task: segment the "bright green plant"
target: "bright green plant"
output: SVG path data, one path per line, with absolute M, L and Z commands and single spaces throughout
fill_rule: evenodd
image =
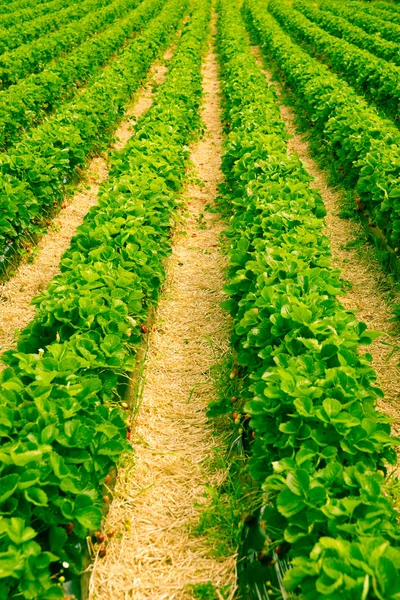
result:
M 67 55 L 52 63 L 40 73 L 32 74 L 0 93 L 0 145 L 6 148 L 19 141 L 31 127 L 35 127 L 57 108 L 68 100 L 76 91 L 76 87 L 88 82 L 95 73 L 120 49 L 133 33 L 143 28 L 162 6 L 165 0 L 144 0 L 137 9 L 130 10 L 129 14 L 104 31 L 86 41 Z M 125 9 L 130 4 L 122 0 L 118 0 L 116 8 Z M 96 22 L 95 16 L 91 15 L 91 25 Z M 24 61 L 20 59 L 17 63 L 23 67 Z M 74 32 L 80 31 L 79 26 L 75 25 Z M 132 1 L 133 6 L 137 4 L 137 0 Z M 2 73 L 0 56 L 0 77 Z M 82 28 L 84 32 L 88 28 Z
M 360 49 L 343 39 L 339 39 L 331 35 L 309 20 L 302 14 L 274 0 L 269 5 L 269 9 L 284 29 L 289 32 L 292 37 L 297 40 L 321 60 L 329 65 L 336 72 L 340 74 L 355 88 L 378 105 L 388 116 L 396 119 L 399 111 L 400 95 L 400 68 L 372 55 L 369 51 Z
M 99 0 L 96 8 L 91 1 L 88 5 L 90 13 L 76 22 L 68 23 L 53 33 L 39 38 L 29 43 L 20 45 L 15 49 L 0 55 L 0 78 L 3 88 L 15 83 L 30 74 L 42 71 L 48 62 L 73 48 L 94 33 L 101 31 L 106 25 L 110 24 L 133 8 L 138 4 L 137 0 L 118 0 L 105 6 L 103 0 Z
M 330 168 L 348 186 L 355 189 L 360 204 L 369 210 L 372 223 L 380 227 L 393 249 L 400 249 L 400 205 L 397 200 L 400 187 L 400 133 L 390 120 L 383 119 L 373 107 L 369 105 L 345 82 L 291 41 L 274 19 L 258 1 L 244 0 L 244 15 L 256 39 L 260 40 L 263 51 L 268 57 L 273 59 L 284 81 L 295 93 L 294 99 L 297 107 L 310 124 L 314 140 L 318 142 L 319 152 L 329 157 Z
M 285 586 L 305 599 L 386 600 L 399 598 L 400 578 L 397 568 L 400 558 L 400 530 L 395 509 L 385 490 L 388 465 L 396 463 L 395 439 L 390 437 L 390 418 L 376 410 L 377 399 L 382 396 L 368 354 L 359 354 L 359 346 L 370 344 L 376 335 L 341 306 L 336 297 L 343 292 L 339 272 L 331 268 L 329 242 L 323 231 L 325 210 L 320 195 L 309 186 L 310 178 L 297 156 L 287 154 L 287 137 L 273 90 L 269 87 L 247 44 L 244 27 L 237 10 L 228 0 L 219 1 L 219 25 L 218 46 L 221 58 L 225 116 L 229 131 L 222 164 L 225 177 L 221 204 L 233 213 L 227 234 L 231 242 L 227 308 L 234 319 L 233 346 L 237 354 L 238 366 L 231 375 L 240 380 L 240 399 L 250 417 L 248 442 L 251 449 L 251 474 L 262 486 L 265 509 L 263 513 L 270 542 L 266 552 L 286 553 L 292 566 L 284 578 Z M 233 411 L 228 397 L 225 405 L 218 403 L 218 412 Z M 247 415 L 241 414 L 235 417 L 241 430 Z
M 387 22 L 388 15 L 387 10 L 383 16 L 381 11 L 375 11 L 372 4 L 364 5 L 360 8 L 360 3 L 331 2 L 330 0 L 326 0 L 321 3 L 321 8 L 331 12 L 344 18 L 363 29 L 367 32 L 373 34 L 377 34 L 385 39 L 396 43 L 400 43 L 400 20 L 394 16 L 395 23 Z M 393 15 L 393 12 L 389 14 Z
M 21 141 L 0 156 L 0 245 L 3 249 L 0 256 L 3 261 L 14 251 L 20 238 L 42 230 L 51 215 L 62 206 L 67 184 L 76 177 L 78 169 L 84 166 L 90 153 L 101 149 L 110 139 L 130 99 L 161 49 L 165 48 L 180 20 L 185 5 L 176 0 L 168 0 L 163 9 L 141 34 L 127 44 L 119 55 L 96 77 L 92 79 L 84 92 L 65 104 L 42 124 L 25 135 Z M 111 38 L 111 45 L 117 41 L 120 45 L 131 27 L 136 28 L 150 19 L 164 0 L 146 0 L 131 19 L 124 20 L 123 27 L 117 31 L 116 39 Z M 111 49 L 106 38 L 101 36 L 106 48 Z M 92 57 L 97 47 L 96 43 L 89 53 Z
M 104 484 L 122 452 L 127 451 L 125 411 L 119 396 L 120 384 L 126 382 L 135 361 L 135 352 L 141 342 L 148 307 L 156 303 L 164 273 L 164 260 L 171 248 L 170 227 L 184 178 L 189 138 L 200 127 L 199 110 L 202 90 L 200 69 L 203 48 L 208 32 L 210 3 L 199 2 L 185 28 L 164 85 L 160 88 L 153 106 L 137 123 L 135 135 L 124 150 L 115 154 L 109 180 L 101 188 L 98 205 L 91 209 L 62 259 L 61 273 L 35 301 L 37 311 L 35 319 L 21 334 L 17 351 L 10 351 L 3 357 L 8 366 L 0 375 L 1 435 L 0 467 L 2 474 L 0 488 L 0 597 L 48 600 L 64 597 L 58 579 L 61 561 L 69 563 L 69 574 L 81 570 L 81 549 L 89 532 L 101 525 L 103 503 L 111 499 L 104 495 Z M 186 5 L 177 4 L 175 17 L 171 16 L 173 3 L 161 18 L 172 27 L 171 20 L 186 11 Z
M 389 41 L 376 35 L 366 33 L 362 28 L 352 24 L 340 16 L 319 9 L 308 2 L 302 1 L 295 2 L 295 8 L 301 11 L 307 18 L 316 23 L 325 30 L 331 34 L 346 41 L 379 57 L 400 66 L 400 45 L 394 42 Z

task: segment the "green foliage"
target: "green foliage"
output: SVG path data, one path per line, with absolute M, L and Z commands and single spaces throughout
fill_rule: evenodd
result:
M 288 543 L 292 567 L 284 577 L 286 588 L 308 599 L 393 599 L 399 596 L 400 527 L 395 509 L 386 492 L 387 464 L 397 464 L 394 446 L 400 442 L 390 436 L 390 417 L 376 410 L 377 399 L 381 397 L 369 354 L 359 354 L 359 346 L 370 344 L 375 336 L 336 300 L 341 291 L 340 273 L 330 267 L 329 241 L 324 233 L 324 207 L 318 192 L 309 186 L 310 177 L 297 156 L 287 154 L 287 137 L 274 96 L 247 45 L 244 28 L 236 8 L 227 0 L 221 0 L 218 43 L 224 80 L 225 116 L 230 128 L 222 164 L 226 180 L 221 201 L 231 208 L 232 216 L 227 234 L 231 241 L 227 308 L 235 321 L 232 343 L 238 357 L 238 375 L 242 380 L 241 393 L 255 438 L 251 443 L 251 474 L 262 486 L 265 503 L 266 531 L 275 547 Z M 284 36 L 255 0 L 246 0 L 247 15 L 252 17 L 265 45 L 289 62 L 294 77 L 303 78 L 303 85 L 318 86 L 318 71 L 303 73 L 303 54 L 291 51 Z M 331 89 L 324 91 L 327 103 Z
M 377 34 L 385 39 L 396 43 L 400 43 L 400 18 L 393 12 L 383 11 L 374 9 L 372 3 L 367 6 L 360 3 L 353 2 L 349 5 L 342 2 L 336 3 L 326 0 L 321 5 L 321 9 L 329 11 L 346 19 L 352 23 L 360 27 L 370 34 Z M 387 19 L 391 17 L 396 22 L 390 23 Z
M 91 18 L 90 25 L 102 23 L 106 16 L 115 18 L 115 14 L 122 11 L 128 11 L 128 16 L 118 20 L 116 24 L 88 40 L 73 51 L 51 64 L 40 73 L 25 78 L 18 83 L 0 93 L 0 113 L 1 117 L 0 138 L 0 145 L 8 147 L 18 141 L 30 127 L 38 125 L 49 113 L 61 104 L 65 104 L 58 110 L 63 111 L 68 100 L 76 91 L 76 84 L 82 85 L 116 52 L 132 34 L 142 28 L 162 6 L 164 0 L 146 0 L 137 9 L 130 11 L 128 7 L 137 5 L 137 0 L 126 1 L 118 0 L 115 4 L 95 13 L 97 18 Z M 14 65 L 23 70 L 26 69 L 26 64 L 35 54 L 30 48 L 29 52 L 22 52 L 23 57 L 10 56 L 11 70 L 7 65 L 8 60 L 2 61 L 4 57 L 0 57 L 0 78 L 18 77 L 18 71 Z M 87 26 L 80 28 L 75 24 L 74 35 L 87 35 Z M 59 43 L 56 39 L 51 45 L 58 47 Z M 43 60 L 40 52 L 39 61 Z M 17 49 L 22 51 L 24 47 Z
M 381 58 L 400 66 L 400 45 L 396 43 L 384 39 L 378 36 L 366 33 L 363 29 L 350 23 L 344 18 L 316 8 L 308 2 L 300 1 L 295 3 L 295 8 L 301 11 L 308 18 L 333 35 L 372 53 Z
M 83 166 L 90 153 L 101 148 L 109 138 L 123 114 L 125 106 L 139 86 L 154 59 L 170 39 L 183 13 L 184 5 L 175 0 L 169 0 L 163 10 L 139 36 L 129 42 L 123 50 L 99 76 L 91 80 L 90 85 L 72 101 L 66 103 L 40 126 L 35 128 L 6 153 L 0 154 L 0 248 L 0 257 L 4 260 L 14 251 L 20 237 L 43 230 L 43 219 L 61 206 L 68 183 L 76 176 L 77 170 Z M 99 47 L 95 41 L 89 49 L 89 64 L 98 50 L 101 62 L 101 43 L 105 53 L 121 44 L 133 26 L 133 31 L 151 18 L 163 0 L 146 0 L 138 9 L 133 18 L 127 17 L 109 43 L 106 35 L 101 37 Z M 50 87 L 56 76 L 53 72 L 49 80 Z M 44 91 L 40 85 L 40 94 Z
M 116 19 L 124 14 L 137 5 L 137 0 L 124 1 L 117 0 L 111 4 L 104 6 L 104 0 L 97 0 L 96 5 L 91 1 L 87 2 L 87 10 L 92 12 L 75 22 L 69 23 L 52 33 L 22 45 L 13 50 L 3 53 L 0 57 L 0 77 L 3 88 L 15 83 L 22 78 L 26 78 L 31 73 L 36 73 L 42 71 L 47 63 L 63 53 L 72 49 L 92 34 L 98 32 L 105 26 L 112 23 Z M 48 6 L 47 3 L 40 6 Z
M 106 61 L 126 42 L 127 38 L 144 26 L 162 6 L 163 0 L 145 0 L 136 10 L 128 10 L 137 4 L 137 0 L 117 0 L 117 2 L 90 16 L 90 22 L 81 27 L 74 25 L 73 32 L 75 40 L 78 35 L 85 37 L 89 27 L 99 26 L 106 19 L 114 18 L 121 12 L 129 12 L 128 16 L 118 20 L 116 24 L 88 40 L 67 55 L 52 63 L 40 73 L 35 73 L 0 93 L 0 146 L 8 147 L 21 139 L 29 128 L 37 125 L 53 110 L 61 104 L 65 104 L 58 110 L 63 111 L 67 101 L 76 91 L 76 86 L 87 82 Z M 16 56 L 16 52 L 0 57 L 0 79 L 19 78 L 19 69 L 23 71 L 38 60 L 40 65 L 43 61 L 42 50 L 37 53 L 30 48 L 28 52 L 24 47 L 19 47 L 21 56 Z M 46 50 L 60 47 L 59 41 L 49 39 Z M 70 38 L 63 36 L 64 42 Z
M 347 186 L 354 187 L 362 205 L 366 207 L 371 215 L 373 223 L 380 227 L 392 249 L 400 248 L 400 206 L 397 200 L 400 187 L 400 133 L 393 123 L 380 117 L 376 110 L 359 97 L 349 85 L 291 41 L 268 12 L 254 0 L 246 0 L 244 5 L 246 18 L 251 25 L 253 33 L 262 41 L 263 51 L 274 60 L 288 86 L 294 91 L 296 105 L 311 125 L 314 142 L 318 141 L 321 153 L 330 156 L 330 167 Z
M 73 0 L 54 0 L 51 2 L 45 3 L 35 8 L 31 15 L 38 14 L 36 18 L 29 20 L 29 15 L 24 11 L 18 14 L 0 17 L 0 52 L 16 48 L 22 44 L 29 42 L 70 22 L 79 20 L 83 16 L 98 5 L 98 0 L 89 0 L 85 2 L 77 3 Z M 39 15 L 44 10 L 45 14 Z
M 292 37 L 299 41 L 321 60 L 329 65 L 336 72 L 341 74 L 350 84 L 380 107 L 389 117 L 396 118 L 399 112 L 400 92 L 400 71 L 397 66 L 392 65 L 385 60 L 376 57 L 366 50 L 360 49 L 343 39 L 338 39 L 326 32 L 302 14 L 274 0 L 269 5 L 269 9 L 284 29 L 290 33 Z M 304 2 L 299 8 L 306 7 L 308 13 L 308 5 Z
M 194 599 L 197 600 L 219 600 L 220 596 L 218 596 L 214 586 L 212 582 L 210 582 L 195 584 L 189 584 L 186 589 L 191 592 Z
M 200 129 L 199 108 L 201 100 L 201 56 L 208 29 L 210 5 L 208 1 L 199 3 L 185 28 L 164 85 L 160 88 L 153 106 L 139 121 L 135 135 L 122 152 L 115 153 L 109 180 L 101 187 L 98 205 L 91 209 L 62 259 L 61 272 L 35 301 L 37 316 L 20 337 L 17 351 L 9 352 L 3 357 L 8 366 L 0 375 L 0 429 L 2 440 L 0 455 L 0 598 L 19 597 L 29 600 L 49 600 L 63 597 L 62 589 L 51 574 L 59 572 L 60 562 L 69 562 L 69 573 L 81 571 L 81 551 L 87 535 L 102 524 L 103 483 L 123 452 L 127 450 L 125 413 L 118 396 L 118 386 L 130 374 L 142 336 L 140 326 L 146 318 L 148 307 L 155 304 L 164 275 L 164 260 L 170 250 L 170 225 L 184 177 L 190 134 Z M 169 38 L 162 28 L 172 29 L 187 6 L 180 2 L 170 2 L 157 22 L 162 39 L 155 44 L 158 50 Z

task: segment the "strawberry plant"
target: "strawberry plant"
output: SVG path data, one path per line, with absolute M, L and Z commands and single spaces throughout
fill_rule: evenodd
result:
M 324 232 L 325 209 L 319 193 L 308 185 L 311 179 L 298 157 L 287 152 L 287 137 L 275 96 L 251 53 L 238 9 L 227 0 L 219 0 L 218 46 L 223 79 L 224 111 L 228 132 L 222 163 L 225 179 L 221 192 L 221 209 L 231 215 L 228 231 L 230 265 L 227 290 L 229 300 L 224 303 L 234 320 L 232 344 L 236 352 L 242 381 L 240 390 L 252 429 L 250 472 L 260 484 L 265 505 L 263 513 L 271 546 L 290 559 L 291 567 L 283 579 L 286 589 L 308 599 L 396 599 L 400 593 L 400 578 L 397 567 L 400 559 L 400 530 L 396 511 L 386 493 L 386 476 L 396 461 L 395 447 L 400 441 L 390 436 L 390 418 L 375 409 L 381 395 L 369 354 L 359 354 L 359 346 L 370 344 L 377 334 L 370 331 L 339 303 L 337 297 L 342 291 L 339 272 L 331 267 L 329 242 Z
M 97 7 L 90 3 L 89 8 L 91 12 L 76 22 L 67 24 L 55 32 L 26 44 L 22 44 L 15 49 L 0 55 L 0 79 L 4 88 L 31 74 L 42 71 L 48 62 L 65 52 L 70 50 L 83 41 L 89 36 L 101 30 L 104 26 L 112 23 L 118 18 L 133 8 L 138 4 L 137 0 L 124 1 L 117 0 L 111 4 L 102 7 L 103 1 L 99 0 Z
M 400 187 L 400 133 L 392 122 L 381 117 L 375 109 L 358 96 L 349 85 L 291 41 L 268 12 L 255 0 L 244 0 L 244 15 L 255 38 L 260 40 L 263 50 L 269 59 L 273 59 L 281 77 L 295 93 L 294 102 L 310 124 L 313 138 L 318 144 L 318 152 L 329 158 L 329 165 L 333 172 L 339 174 L 344 184 L 355 189 L 357 196 L 370 213 L 374 224 L 381 229 L 392 248 L 399 248 L 400 218 L 400 206 L 397 201 Z
M 59 208 L 68 183 L 76 176 L 77 170 L 85 164 L 89 153 L 102 148 L 109 140 L 123 113 L 125 106 L 139 86 L 150 65 L 161 49 L 167 45 L 181 18 L 184 5 L 175 0 L 168 0 L 162 11 L 139 36 L 129 42 L 122 51 L 98 77 L 92 79 L 87 89 L 74 100 L 65 104 L 40 126 L 34 129 L 6 153 L 0 154 L 0 204 L 2 211 L 0 219 L 0 247 L 4 247 L 8 239 L 12 242 L 7 246 L 15 249 L 15 243 L 20 237 L 40 230 L 42 220 Z M 129 28 L 149 19 L 163 0 L 147 0 L 138 9 L 137 20 L 128 18 L 124 25 Z M 119 41 L 126 33 L 124 26 L 118 33 Z M 0 257 L 8 255 L 0 250 Z
M 357 48 L 343 39 L 338 39 L 311 22 L 302 14 L 290 8 L 285 7 L 275 0 L 269 4 L 269 9 L 284 29 L 293 37 L 307 47 L 312 54 L 331 66 L 334 71 L 341 74 L 348 82 L 363 94 L 377 104 L 388 116 L 396 118 L 399 111 L 400 93 L 400 68 L 374 56 L 368 51 Z
M 118 20 L 116 24 L 95 36 L 64 57 L 55 62 L 38 74 L 34 74 L 21 80 L 18 84 L 0 92 L 0 144 L 5 147 L 15 144 L 26 132 L 30 127 L 38 125 L 52 111 L 67 101 L 76 91 L 76 85 L 81 86 L 90 79 L 103 64 L 118 51 L 132 34 L 145 26 L 157 10 L 161 9 L 164 0 L 145 0 L 138 8 L 133 10 L 123 19 Z M 118 0 L 118 4 L 122 4 L 126 7 L 128 2 Z
M 69 563 L 67 576 L 81 571 L 81 550 L 89 531 L 103 538 L 99 531 L 103 506 L 112 500 L 110 492 L 104 493 L 103 484 L 111 481 L 110 473 L 122 452 L 128 450 L 125 403 L 120 400 L 119 393 L 135 362 L 135 355 L 142 338 L 141 325 L 146 317 L 148 306 L 156 304 L 164 273 L 164 260 L 171 250 L 170 228 L 184 178 L 189 139 L 200 127 L 199 109 L 202 94 L 201 59 L 209 28 L 210 2 L 198 3 L 185 27 L 164 84 L 159 90 L 152 108 L 139 120 L 133 137 L 123 151 L 115 153 L 109 180 L 101 187 L 98 204 L 89 211 L 61 262 L 61 272 L 35 301 L 37 312 L 33 322 L 21 333 L 17 349 L 2 356 L 7 367 L 0 375 L 0 388 L 2 448 L 0 454 L 0 565 L 3 571 L 0 581 L 0 598 L 50 599 L 63 598 L 61 563 Z M 179 2 L 169 4 L 159 19 L 171 28 L 172 10 L 176 20 L 187 8 Z M 104 544 L 99 554 L 106 555 Z
M 325 30 L 333 35 L 372 53 L 381 58 L 400 66 L 400 45 L 375 35 L 369 34 L 359 27 L 348 22 L 345 18 L 319 9 L 306 2 L 300 1 L 295 3 L 295 8 L 301 11 L 307 18 L 316 23 Z
M 352 23 L 359 26 L 367 32 L 373 34 L 377 34 L 385 39 L 396 43 L 400 43 L 400 22 L 394 23 L 386 21 L 389 12 L 385 11 L 384 19 L 380 18 L 382 15 L 381 11 L 375 11 L 372 5 L 368 5 L 368 13 L 361 9 L 359 3 L 356 8 L 356 3 L 346 4 L 342 2 L 336 3 L 325 0 L 321 5 L 321 9 L 329 11 L 346 19 Z
M 16 22 L 10 27 L 0 25 L 0 52 L 17 47 L 22 44 L 31 41 L 68 23 L 79 19 L 97 6 L 98 0 L 88 0 L 84 2 L 76 4 L 74 0 L 55 0 L 42 6 L 48 7 L 49 12 L 30 21 L 27 21 L 22 13 L 19 21 L 17 14 Z

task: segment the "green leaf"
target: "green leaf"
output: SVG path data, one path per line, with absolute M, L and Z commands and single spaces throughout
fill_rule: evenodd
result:
M 295 494 L 299 496 L 307 497 L 310 485 L 310 481 L 308 473 L 303 469 L 297 469 L 296 471 L 288 474 L 286 478 L 286 482 L 289 489 Z
M 18 485 L 20 479 L 19 475 L 15 474 L 11 474 L 0 477 L 0 502 L 4 502 L 8 498 L 14 493 Z
M 303 509 L 305 505 L 303 501 L 289 489 L 286 489 L 279 493 L 277 500 L 277 507 L 280 513 L 284 516 L 289 518 L 292 517 Z
M 48 499 L 46 493 L 42 490 L 38 488 L 32 487 L 25 490 L 24 493 L 25 498 L 30 502 L 38 506 L 48 506 Z

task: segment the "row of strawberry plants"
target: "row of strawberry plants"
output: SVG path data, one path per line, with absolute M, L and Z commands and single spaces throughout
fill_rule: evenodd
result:
M 161 12 L 140 35 L 130 42 L 119 55 L 96 77 L 91 80 L 89 86 L 72 101 L 63 105 L 43 123 L 26 134 L 22 140 L 0 156 L 0 244 L 3 260 L 16 249 L 16 243 L 20 237 L 25 237 L 30 233 L 39 233 L 46 224 L 46 220 L 60 207 L 69 182 L 75 178 L 79 169 L 85 164 L 88 156 L 108 143 L 123 113 L 125 107 L 140 84 L 142 78 L 175 27 L 181 13 L 177 0 L 169 0 Z M 137 9 L 141 19 L 145 23 L 164 0 L 147 0 Z
M 244 11 L 248 23 L 266 56 L 273 60 L 283 80 L 294 93 L 294 101 L 299 111 L 309 121 L 316 151 L 329 157 L 328 165 L 341 179 L 344 184 L 354 189 L 362 204 L 371 212 L 373 223 L 380 227 L 393 249 L 400 248 L 400 133 L 390 120 L 383 119 L 375 109 L 358 96 L 349 85 L 290 40 L 267 10 L 255 0 L 245 0 Z
M 112 4 L 102 7 L 104 0 L 99 0 L 97 8 L 91 4 L 91 13 L 77 22 L 65 25 L 54 33 L 22 45 L 15 49 L 0 55 L 0 80 L 4 88 L 31 74 L 42 71 L 48 62 L 71 50 L 92 35 L 97 33 L 120 17 L 123 16 L 140 2 L 136 0 L 115 0 Z
M 96 8 L 99 0 L 95 0 L 76 3 L 76 0 L 58 0 L 59 10 L 55 11 L 54 6 L 52 11 L 27 23 L 23 21 L 10 28 L 0 27 L 0 52 L 15 48 L 24 43 L 26 43 L 61 27 L 67 23 L 78 20 L 85 15 L 91 10 Z
M 52 0 L 47 3 L 39 3 L 34 6 L 23 9 L 19 11 L 15 10 L 10 14 L 2 15 L 0 13 L 0 28 L 14 26 L 22 22 L 27 23 L 34 19 L 65 7 L 65 3 L 60 3 L 59 0 Z M 67 5 L 71 3 L 76 3 L 76 0 L 72 0 L 72 2 L 67 2 Z
M 25 8 L 28 8 L 32 6 L 36 6 L 38 0 L 0 0 L 0 14 L 12 13 L 12 12 L 21 10 Z M 41 4 L 45 4 L 52 0 L 46 0 Z
M 331 35 L 309 20 L 301 13 L 283 5 L 278 0 L 270 2 L 269 7 L 270 12 L 287 32 L 321 60 L 331 66 L 333 70 L 343 76 L 352 86 L 374 102 L 390 117 L 396 119 L 398 118 L 400 103 L 400 68 L 376 57 L 369 52 L 358 48 L 343 39 L 339 39 Z
M 377 34 L 386 39 L 400 44 L 400 26 L 394 23 L 387 22 L 377 17 L 354 8 L 349 4 L 342 2 L 337 2 L 325 1 L 320 5 L 321 9 L 329 11 L 348 20 L 352 23 L 357 25 L 369 33 L 373 34 Z
M 374 6 L 383 10 L 388 11 L 395 13 L 399 16 L 400 10 L 400 6 L 398 5 L 387 2 L 381 2 L 379 1 L 374 3 Z
M 364 12 L 384 21 L 390 21 L 400 26 L 400 16 L 396 11 L 387 10 L 390 5 L 380 6 L 376 3 L 371 4 L 367 5 L 363 2 L 357 1 L 352 2 L 352 7 L 359 10 Z
M 225 304 L 234 320 L 232 343 L 237 355 L 243 410 L 250 418 L 250 473 L 261 484 L 265 507 L 263 517 L 269 544 L 263 553 L 289 557 L 292 567 L 285 575 L 284 586 L 304 599 L 385 600 L 397 598 L 400 592 L 400 576 L 397 569 L 400 559 L 400 529 L 396 512 L 386 494 L 387 463 L 396 464 L 395 440 L 390 437 L 389 417 L 376 410 L 377 399 L 383 394 L 376 386 L 376 375 L 370 364 L 371 356 L 359 353 L 359 346 L 371 343 L 374 336 L 351 312 L 344 309 L 336 297 L 342 293 L 340 273 L 330 266 L 329 241 L 324 232 L 324 206 L 298 156 L 288 154 L 284 127 L 275 96 L 251 53 L 238 11 L 229 0 L 220 0 L 218 45 L 221 59 L 226 120 L 230 129 L 222 163 L 225 179 L 221 204 L 231 215 L 228 231 L 230 264 L 226 289 L 229 299 Z M 225 410 L 231 410 L 231 399 L 226 399 Z
M 128 449 L 125 414 L 118 396 L 118 386 L 132 369 L 141 340 L 148 307 L 156 303 L 164 274 L 164 262 L 171 245 L 170 227 L 185 173 L 185 161 L 188 155 L 187 145 L 193 132 L 200 129 L 199 108 L 201 100 L 201 57 L 208 30 L 211 3 L 200 0 L 185 28 L 165 82 L 149 112 L 138 123 L 134 137 L 125 150 L 115 155 L 109 182 L 100 191 L 98 205 L 89 212 L 61 263 L 61 273 L 36 300 L 37 314 L 32 324 L 22 333 L 17 351 L 7 353 L 4 358 L 9 367 L 0 375 L 0 400 L 2 407 L 2 450 L 0 454 L 2 485 L 0 492 L 0 547 L 2 557 L 8 555 L 7 576 L 0 579 L 1 598 L 21 597 L 42 600 L 63 597 L 57 581 L 65 578 L 60 572 L 60 562 L 69 572 L 80 569 L 77 547 L 84 544 L 88 531 L 100 527 L 103 499 L 102 484 L 121 453 Z M 180 0 L 180 11 L 186 9 Z
M 56 61 L 41 73 L 30 76 L 4 91 L 0 91 L 0 146 L 4 150 L 21 139 L 31 127 L 36 126 L 48 115 L 74 95 L 77 89 L 87 83 L 94 74 L 104 65 L 132 34 L 138 31 L 160 10 L 164 0 L 145 0 L 136 8 L 137 0 L 117 0 L 116 4 L 131 8 L 130 13 L 102 32 L 94 36 L 70 53 Z
M 316 23 L 331 34 L 372 53 L 381 58 L 400 66 L 400 45 L 371 34 L 366 33 L 363 29 L 350 23 L 344 18 L 332 14 L 327 11 L 323 11 L 306 2 L 301 1 L 295 3 L 295 8 L 301 11 L 307 18 Z

